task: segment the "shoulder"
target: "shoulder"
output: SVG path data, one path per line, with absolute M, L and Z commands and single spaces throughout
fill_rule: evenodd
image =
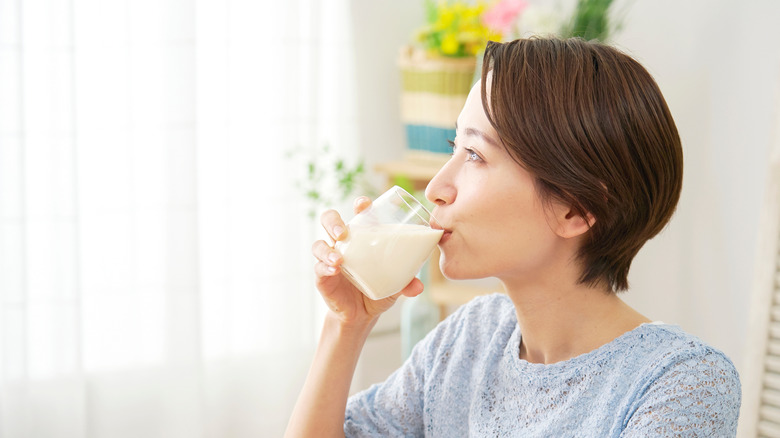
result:
M 639 360 L 651 379 L 678 380 L 686 380 L 706 378 L 741 392 L 738 373 L 732 361 L 720 350 L 708 344 L 699 338 L 682 330 L 679 326 L 666 324 L 645 324 L 638 329 L 638 342 L 632 346 L 632 354 Z
M 666 324 L 647 324 L 640 327 L 640 337 L 643 349 L 651 353 L 648 357 L 653 365 L 660 367 L 662 371 L 677 363 L 689 363 L 696 368 L 711 368 L 721 370 L 738 378 L 737 371 L 731 360 L 720 350 L 708 344 L 699 338 L 682 330 L 679 326 Z
M 460 307 L 437 326 L 418 346 L 428 352 L 429 357 L 439 360 L 440 355 L 450 356 L 453 351 L 464 349 L 474 352 L 478 350 L 487 348 L 498 343 L 504 343 L 512 334 L 517 326 L 517 320 L 514 306 L 511 300 L 504 294 L 496 293 L 477 297 Z
M 507 295 L 502 293 L 491 293 L 493 294 L 484 295 L 476 297 L 460 308 L 459 311 L 462 311 L 464 314 L 472 316 L 485 315 L 485 314 L 500 317 L 508 314 L 515 315 L 515 309 L 513 303 Z
M 631 423 L 636 427 L 654 427 L 659 431 L 686 430 L 735 431 L 741 402 L 741 386 L 738 373 L 731 360 L 722 352 L 676 326 L 675 325 L 645 325 L 639 328 L 640 342 L 634 348 L 641 370 L 634 415 Z
M 511 300 L 505 294 L 495 293 L 477 297 L 461 307 L 443 322 L 452 330 L 460 331 L 467 330 L 473 336 L 475 335 L 479 337 L 492 334 L 498 328 L 505 326 L 514 328 L 517 322 L 515 309 Z

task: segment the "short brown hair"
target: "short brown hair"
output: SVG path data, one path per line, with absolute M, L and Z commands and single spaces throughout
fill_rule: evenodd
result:
M 488 117 L 511 156 L 534 176 L 539 195 L 544 201 L 557 200 L 569 204 L 584 218 L 589 211 L 596 219 L 577 255 L 583 269 L 579 282 L 594 285 L 603 283 L 614 292 L 628 289 L 627 275 L 632 260 L 644 243 L 663 229 L 672 215 L 680 196 L 683 168 L 682 147 L 674 121 L 659 88 L 649 73 L 631 57 L 607 45 L 578 39 L 532 38 L 503 43 L 489 42 L 485 52 L 482 73 L 482 100 Z M 491 84 L 490 96 L 485 95 L 489 71 Z

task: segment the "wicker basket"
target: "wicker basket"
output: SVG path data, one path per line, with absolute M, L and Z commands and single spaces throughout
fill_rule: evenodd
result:
M 405 127 L 407 138 L 407 146 L 410 151 L 436 154 L 449 153 L 448 139 L 453 139 L 455 134 L 455 122 L 465 102 L 474 81 L 476 58 L 472 57 L 466 58 L 431 57 L 422 50 L 406 46 L 401 49 L 399 59 L 402 83 L 401 104 L 401 119 Z

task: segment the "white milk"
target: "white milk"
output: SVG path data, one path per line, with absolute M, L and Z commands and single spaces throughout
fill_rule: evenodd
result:
M 403 224 L 380 224 L 382 225 L 362 226 L 350 225 L 347 239 L 337 243 L 336 247 L 343 256 L 344 275 L 370 298 L 379 299 L 395 294 L 405 287 L 418 272 L 442 236 L 443 230 L 435 230 L 423 225 Z

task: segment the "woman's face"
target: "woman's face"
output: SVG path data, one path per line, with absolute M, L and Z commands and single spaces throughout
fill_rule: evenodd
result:
M 446 277 L 454 279 L 497 277 L 503 280 L 519 279 L 525 282 L 534 280 L 535 276 L 543 275 L 556 259 L 572 257 L 555 231 L 556 218 L 548 213 L 556 208 L 544 208 L 536 192 L 532 176 L 512 159 L 499 142 L 498 136 L 488 120 L 482 106 L 479 82 L 472 89 L 458 118 L 452 157 L 430 182 L 426 190 L 426 198 L 437 205 L 433 212 L 440 228 L 446 230 L 439 244 L 441 251 L 440 267 Z

